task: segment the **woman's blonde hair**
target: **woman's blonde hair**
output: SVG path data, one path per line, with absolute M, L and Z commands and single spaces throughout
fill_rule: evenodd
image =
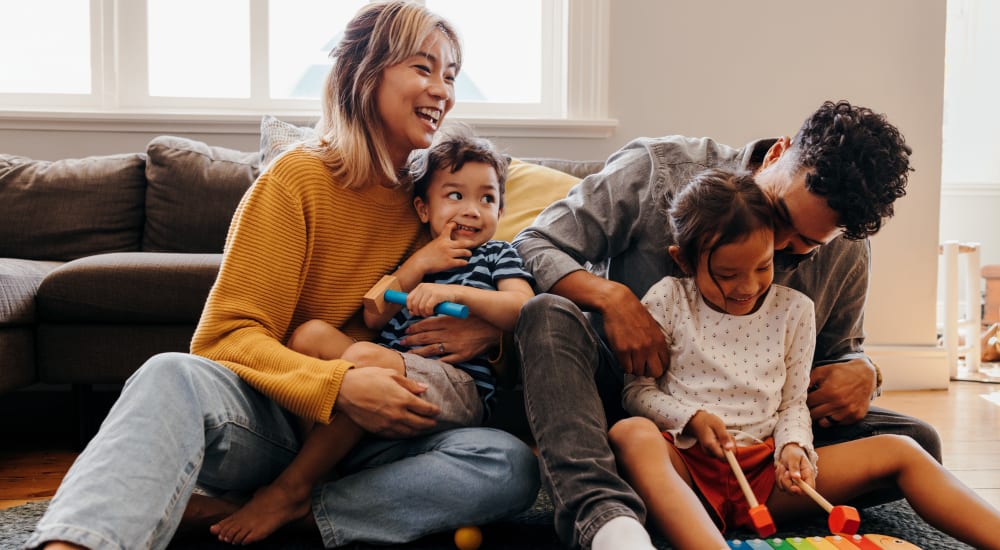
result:
M 385 131 L 378 112 L 377 93 L 384 70 L 418 53 L 426 39 L 435 32 L 442 32 L 452 43 L 457 67 L 461 67 L 461 46 L 457 34 L 447 21 L 418 4 L 402 1 L 371 3 L 363 7 L 347 25 L 340 41 L 330 54 L 334 63 L 325 81 L 322 102 L 322 117 L 316 127 L 319 140 L 317 151 L 332 171 L 335 178 L 349 188 L 359 188 L 374 182 L 388 182 L 398 185 L 408 183 L 392 162 L 386 141 Z

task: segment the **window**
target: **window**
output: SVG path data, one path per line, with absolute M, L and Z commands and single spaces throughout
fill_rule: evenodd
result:
M 21 109 L 73 110 L 109 113 L 179 113 L 255 115 L 266 113 L 316 117 L 321 83 L 329 66 L 328 53 L 337 42 L 340 29 L 366 0 L 126 0 L 0 0 L 6 31 L 0 34 L 0 104 Z M 467 119 L 508 120 L 596 121 L 606 125 L 607 0 L 423 0 L 429 8 L 447 17 L 459 30 L 465 50 L 465 62 L 457 84 L 458 101 L 453 115 Z
M 996 152 L 1000 150 L 1000 138 L 996 130 L 996 121 L 1000 119 L 1000 104 L 996 99 L 1000 94 L 1000 73 L 996 69 L 1000 64 L 1000 35 L 995 30 L 1000 27 L 1000 4 L 992 0 L 947 0 L 947 17 L 942 173 L 943 186 L 1000 186 L 1000 164 L 996 160 Z

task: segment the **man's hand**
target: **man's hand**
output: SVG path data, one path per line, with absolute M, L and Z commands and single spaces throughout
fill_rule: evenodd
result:
M 499 344 L 502 334 L 498 328 L 480 318 L 472 316 L 464 320 L 446 316 L 435 316 L 418 321 L 407 329 L 407 335 L 401 340 L 401 344 L 413 348 L 409 351 L 424 357 L 440 356 L 441 360 L 452 364 L 462 362 L 483 354 L 489 349 Z
M 391 369 L 372 366 L 347 370 L 344 376 L 334 410 L 346 415 L 363 429 L 374 434 L 394 438 L 412 437 L 421 431 L 434 427 L 436 423 L 435 416 L 440 413 L 439 407 L 419 397 L 426 389 L 425 385 L 409 379 Z
M 664 373 L 669 363 L 669 349 L 661 328 L 636 296 L 624 286 L 624 290 L 614 301 L 614 305 L 602 311 L 605 331 L 609 344 L 624 372 L 637 376 L 658 377 Z
M 853 359 L 847 361 L 814 367 L 811 372 L 810 391 L 807 401 L 812 419 L 818 422 L 821 427 L 828 427 L 838 424 L 852 424 L 861 420 L 867 414 L 870 403 L 870 398 L 876 387 L 876 375 L 873 365 L 865 359 Z

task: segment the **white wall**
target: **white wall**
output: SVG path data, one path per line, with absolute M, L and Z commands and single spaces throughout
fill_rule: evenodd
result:
M 896 217 L 872 240 L 875 260 L 866 323 L 869 351 L 885 369 L 888 388 L 946 387 L 949 368 L 936 348 L 936 291 L 946 2 L 935 0 L 852 0 L 832 2 L 710 0 L 697 2 L 664 2 L 656 0 L 612 1 L 610 114 L 620 122 L 616 135 L 602 142 L 512 142 L 514 152 L 595 158 L 639 135 L 681 134 L 713 137 L 733 145 L 760 137 L 794 133 L 804 118 L 825 99 L 847 99 L 885 113 L 901 129 L 914 151 L 908 195 L 898 202 Z
M 897 215 L 873 241 L 875 259 L 866 326 L 869 334 L 869 349 L 883 364 L 890 387 L 941 386 L 947 383 L 947 366 L 933 350 L 936 341 L 935 306 L 940 185 L 945 6 L 944 0 L 848 0 L 803 2 L 799 0 L 703 0 L 699 1 L 617 0 L 611 1 L 610 116 L 620 121 L 616 133 L 607 139 L 500 139 L 512 155 L 602 159 L 635 136 L 677 134 L 712 137 L 735 146 L 759 137 L 794 134 L 803 119 L 825 99 L 847 99 L 885 113 L 901 130 L 915 151 L 908 195 L 898 203 Z M 0 151 L 44 158 L 141 150 L 158 131 L 92 135 L 85 132 L 48 132 L 0 131 Z M 190 137 L 245 150 L 256 150 L 256 136 L 205 132 Z

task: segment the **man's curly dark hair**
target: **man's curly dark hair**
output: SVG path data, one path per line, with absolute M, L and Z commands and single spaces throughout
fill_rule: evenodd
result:
M 875 234 L 881 227 L 884 219 L 894 215 L 893 202 L 904 195 L 910 170 L 909 157 L 912 151 L 897 128 L 888 122 L 884 115 L 875 113 L 868 108 L 853 106 L 848 101 L 826 102 L 805 121 L 796 135 L 788 152 L 796 169 L 807 168 L 809 172 L 806 177 L 806 189 L 825 197 L 828 205 L 838 214 L 838 225 L 845 228 L 844 235 L 848 239 L 859 240 Z

